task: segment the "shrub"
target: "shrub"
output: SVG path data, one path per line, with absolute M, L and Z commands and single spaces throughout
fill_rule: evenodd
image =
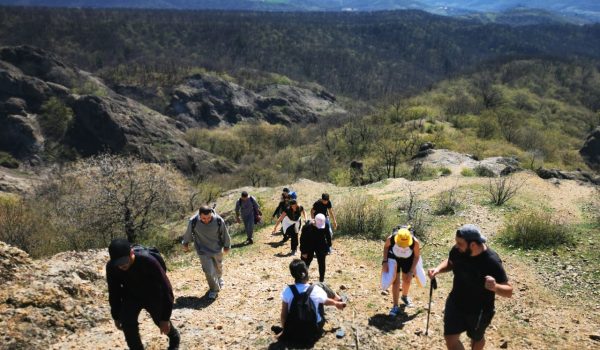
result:
M 560 220 L 554 217 L 550 213 L 534 212 L 523 212 L 510 218 L 500 234 L 500 238 L 501 242 L 514 247 L 529 249 L 552 247 L 564 244 L 572 244 L 574 241 L 570 227 Z
M 410 188 L 408 188 L 409 194 L 408 199 L 400 204 L 399 209 L 403 213 L 400 218 L 400 223 L 403 224 L 407 223 L 411 225 L 414 235 L 423 242 L 427 242 L 429 236 L 427 230 L 431 223 L 431 217 L 427 213 L 426 208 L 427 204 L 419 198 L 417 192 Z
M 73 111 L 60 100 L 56 97 L 52 97 L 41 106 L 41 113 L 36 117 L 45 136 L 55 141 L 59 141 L 62 140 L 73 120 Z
M 0 166 L 1 166 L 14 169 L 19 167 L 19 162 L 15 159 L 12 156 L 12 155 L 6 152 L 0 151 Z
M 485 166 L 479 165 L 473 169 L 476 175 L 480 177 L 496 177 L 496 175 L 493 170 Z
M 33 251 L 35 244 L 35 232 L 37 232 L 37 226 L 41 220 L 27 204 L 26 202 L 20 199 L 6 198 L 0 198 L 0 240 L 17 247 L 29 253 Z
M 389 211 L 385 204 L 365 195 L 347 196 L 340 206 L 336 208 L 336 217 L 338 225 L 338 229 L 337 233 L 344 235 L 363 236 L 374 239 L 380 239 L 387 231 L 389 221 Z
M 458 190 L 456 187 L 452 187 L 452 188 L 448 190 L 441 193 L 438 199 L 435 210 L 435 215 L 452 215 L 456 214 L 461 205 L 461 203 L 458 198 Z
M 512 176 L 508 176 L 504 177 L 500 177 L 495 179 L 490 179 L 488 186 L 488 192 L 490 201 L 496 206 L 500 206 L 507 202 L 515 196 L 519 191 L 524 184 L 524 182 L 517 183 Z
M 461 171 L 461 175 L 465 177 L 472 177 L 476 176 L 476 174 L 474 170 L 469 168 L 463 168 Z
M 452 171 L 448 168 L 447 167 L 443 167 L 439 169 L 441 177 L 442 176 L 447 176 L 451 175 Z

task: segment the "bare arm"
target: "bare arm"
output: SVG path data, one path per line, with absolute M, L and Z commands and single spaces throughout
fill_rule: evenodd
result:
M 510 282 L 502 283 L 497 283 L 492 276 L 486 276 L 485 287 L 487 289 L 494 292 L 496 294 L 503 297 L 510 298 L 512 297 L 513 290 L 513 286 Z
M 334 212 L 333 208 L 329 208 L 328 211 L 329 211 L 329 215 L 331 216 L 334 228 L 335 229 L 337 229 L 337 223 Z
M 275 233 L 277 230 L 278 226 L 286 216 L 287 216 L 285 212 L 283 212 L 280 216 L 275 224 L 275 225 L 272 232 Z
M 420 242 L 415 238 L 414 237 L 415 243 L 414 250 L 413 252 L 414 256 L 411 268 L 411 271 L 414 275 L 420 256 Z
M 329 298 L 325 301 L 324 305 L 330 306 L 334 306 L 339 309 L 341 310 L 345 308 L 346 304 L 346 303 L 339 301 L 334 300 L 334 299 Z
M 430 278 L 431 279 L 435 278 L 436 275 L 440 273 L 444 273 L 452 270 L 452 266 L 451 262 L 447 259 L 446 259 L 441 263 L 434 269 L 429 269 L 428 274 Z
M 388 272 L 388 268 L 389 268 L 387 263 L 388 257 L 388 253 L 391 242 L 391 238 L 387 238 L 385 243 L 384 246 L 383 252 L 382 269 L 383 272 L 386 273 Z

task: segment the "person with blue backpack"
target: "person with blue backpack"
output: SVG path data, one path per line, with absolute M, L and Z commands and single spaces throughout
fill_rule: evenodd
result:
M 159 327 L 161 334 L 166 334 L 169 339 L 169 350 L 179 350 L 180 334 L 170 320 L 173 307 L 174 297 L 172 287 L 166 273 L 166 266 L 163 259 L 155 248 L 147 248 L 140 246 L 132 246 L 125 238 L 119 238 L 111 241 L 108 248 L 110 259 L 106 265 L 106 276 L 108 287 L 110 310 L 116 328 L 123 331 L 129 350 L 144 350 L 139 331 L 138 317 L 142 309 L 147 310 L 155 324 Z
M 231 241 L 227 226 L 223 219 L 209 206 L 201 206 L 197 214 L 190 219 L 182 241 L 184 251 L 189 252 L 189 243 L 194 242 L 194 245 L 201 262 L 202 268 L 209 286 L 208 299 L 216 299 L 220 290 L 223 288 L 224 282 L 222 277 L 223 269 L 222 265 L 224 253 L 229 252 L 231 245 Z
M 283 328 L 279 339 L 283 341 L 290 342 L 297 345 L 311 346 L 319 339 L 322 334 L 323 326 L 325 322 L 324 311 L 324 305 L 334 306 L 342 311 L 346 306 L 346 302 L 339 296 L 323 283 L 309 284 L 309 279 L 308 268 L 302 260 L 298 259 L 293 259 L 289 266 L 290 273 L 294 279 L 294 284 L 287 286 L 281 294 L 282 303 L 280 319 Z

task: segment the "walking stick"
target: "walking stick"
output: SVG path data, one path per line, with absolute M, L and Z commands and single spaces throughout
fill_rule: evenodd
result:
M 430 285 L 429 302 L 428 313 L 427 318 L 427 322 L 425 335 L 428 336 L 429 320 L 430 320 L 431 306 L 432 295 L 433 289 L 437 289 L 437 282 L 435 278 L 434 277 L 431 281 Z

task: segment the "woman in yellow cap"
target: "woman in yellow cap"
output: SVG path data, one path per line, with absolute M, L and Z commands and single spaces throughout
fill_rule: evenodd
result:
M 403 226 L 392 233 L 386 240 L 383 251 L 382 272 L 387 274 L 388 270 L 388 259 L 396 259 L 396 275 L 392 287 L 393 306 L 390 312 L 390 316 L 397 316 L 400 310 L 398 305 L 400 286 L 400 281 L 402 281 L 402 300 L 406 306 L 410 306 L 411 302 L 408 296 L 410 285 L 412 278 L 415 274 L 415 270 L 420 256 L 420 243 L 410 231 L 410 226 Z M 400 271 L 402 271 L 402 277 L 400 280 Z

